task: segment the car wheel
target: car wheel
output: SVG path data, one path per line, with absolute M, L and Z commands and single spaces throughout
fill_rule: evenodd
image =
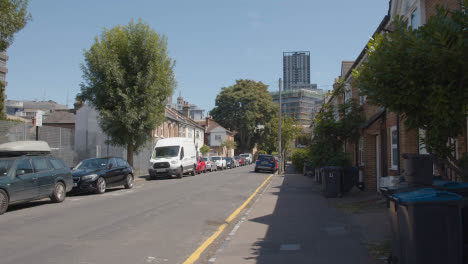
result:
M 181 166 L 180 171 L 177 176 L 178 176 L 179 179 L 182 179 L 183 177 L 183 166 L 182 168 Z
M 96 183 L 96 193 L 99 194 L 103 194 L 106 190 L 106 180 L 102 177 L 98 178 L 98 179 Z
M 254 170 L 256 173 L 260 171 L 257 169 Z
M 65 186 L 62 182 L 57 182 L 55 186 L 53 194 L 50 197 L 51 200 L 56 203 L 60 203 L 64 201 L 66 197 L 66 193 Z
M 206 173 L 206 166 L 203 172 L 204 173 Z
M 126 177 L 126 181 L 124 187 L 127 189 L 131 189 L 133 188 L 134 178 L 132 174 L 128 174 Z
M 152 174 L 150 176 L 150 180 L 155 180 L 156 179 L 156 175 Z
M 196 166 L 194 166 L 192 172 L 191 170 L 191 175 L 194 176 L 195 176 L 196 170 Z
M 9 198 L 6 192 L 5 191 L 0 189 L 0 215 L 6 212 L 8 207 L 9 202 Z

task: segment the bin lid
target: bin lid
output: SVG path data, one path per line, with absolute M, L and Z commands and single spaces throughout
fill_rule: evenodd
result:
M 443 186 L 448 183 L 451 183 L 452 181 L 445 180 L 439 179 L 434 179 L 433 182 L 433 184 L 431 185 L 436 186 Z
M 440 186 L 447 190 L 453 189 L 451 190 L 460 189 L 468 189 L 468 182 L 447 182 Z
M 392 198 L 400 202 L 416 202 L 439 201 L 453 201 L 462 200 L 463 197 L 457 194 L 432 188 L 425 188 L 414 191 L 407 192 L 401 193 L 392 194 Z

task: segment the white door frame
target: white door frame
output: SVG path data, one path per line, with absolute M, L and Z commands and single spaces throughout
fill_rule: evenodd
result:
M 377 192 L 380 192 L 380 155 L 380 150 L 379 152 L 380 146 L 380 135 L 376 135 L 376 172 L 376 184 Z

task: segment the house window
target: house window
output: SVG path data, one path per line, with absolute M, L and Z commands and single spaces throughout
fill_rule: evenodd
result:
M 413 29 L 417 29 L 419 26 L 419 9 L 417 8 L 412 12 L 411 13 L 410 18 L 410 22 Z
M 222 138 L 221 135 L 215 135 L 215 140 L 220 141 L 221 141 Z
M 390 130 L 391 156 L 391 168 L 394 169 L 398 169 L 398 158 L 399 160 L 398 151 L 398 132 L 396 128 L 396 126 L 392 126 Z
M 364 139 L 365 138 L 361 137 L 359 139 L 359 153 L 360 165 L 363 166 L 364 166 Z

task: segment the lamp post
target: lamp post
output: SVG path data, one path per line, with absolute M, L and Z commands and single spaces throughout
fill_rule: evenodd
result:
M 279 173 L 282 173 L 283 167 L 282 147 L 281 144 L 281 132 L 282 120 L 281 122 L 282 114 L 282 93 L 281 95 L 282 81 L 280 77 L 279 79 L 279 128 L 278 135 L 279 141 L 278 145 L 280 161 L 279 164 Z

